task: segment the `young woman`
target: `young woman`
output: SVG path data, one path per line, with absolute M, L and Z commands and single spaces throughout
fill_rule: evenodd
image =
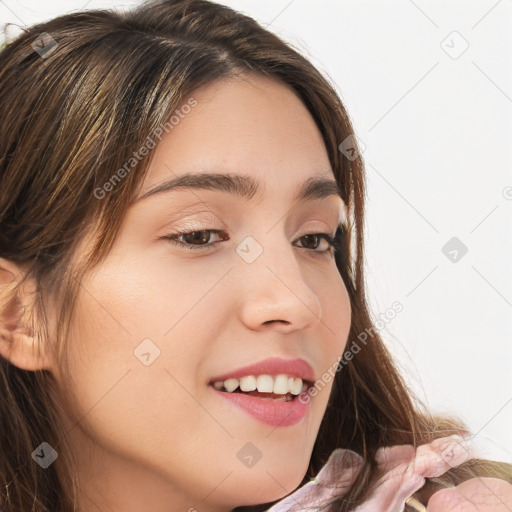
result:
M 348 115 L 331 85 L 306 59 L 251 19 L 228 8 L 203 0 L 149 3 L 131 12 L 91 11 L 66 15 L 30 28 L 0 51 L 0 247 L 1 505 L 4 512 L 263 511 L 311 509 L 368 512 L 412 510 L 455 510 L 504 511 L 512 508 L 509 466 L 473 458 L 462 424 L 430 414 L 410 395 L 371 321 L 365 300 L 363 239 L 364 175 L 361 158 L 346 158 L 337 147 L 354 133 Z

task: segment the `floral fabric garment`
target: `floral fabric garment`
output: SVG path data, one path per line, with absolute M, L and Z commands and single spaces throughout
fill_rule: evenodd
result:
M 380 448 L 376 454 L 377 470 L 368 490 L 368 496 L 364 503 L 355 508 L 353 512 L 403 512 L 406 500 L 424 485 L 426 478 L 438 477 L 450 469 L 459 465 L 472 457 L 467 438 L 455 435 L 437 439 L 430 443 L 415 448 L 411 445 L 401 445 Z M 361 456 L 350 450 L 338 448 L 332 452 L 329 458 L 316 477 L 270 508 L 265 512 L 312 512 L 318 510 L 335 496 L 346 494 L 360 471 L 363 461 Z M 330 512 L 331 508 L 321 508 L 322 512 Z

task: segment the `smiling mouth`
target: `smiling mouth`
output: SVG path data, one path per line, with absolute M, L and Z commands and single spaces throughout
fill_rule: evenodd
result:
M 221 387 L 220 383 L 215 383 L 215 386 L 214 383 L 210 383 L 210 386 L 220 392 L 228 394 L 238 394 L 251 396 L 265 400 L 289 402 L 296 400 L 300 394 L 294 394 L 288 391 L 286 394 L 270 392 L 261 392 L 257 390 L 243 391 L 238 386 L 235 390 L 231 391 L 226 390 L 223 385 Z M 313 382 L 304 380 L 302 384 L 302 388 L 301 393 L 307 392 L 307 390 L 313 386 Z
M 209 383 L 214 393 L 223 401 L 230 403 L 261 423 L 275 427 L 286 428 L 299 424 L 308 414 L 310 410 L 310 398 L 307 394 L 309 389 L 315 386 L 313 382 L 296 377 L 281 375 L 277 375 L 271 387 L 270 375 L 265 375 L 257 381 L 256 386 L 253 378 L 242 378 L 238 380 L 234 378 L 229 378 L 223 381 L 218 379 Z

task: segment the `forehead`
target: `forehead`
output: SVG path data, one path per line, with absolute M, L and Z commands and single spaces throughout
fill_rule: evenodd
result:
M 193 104 L 193 108 L 177 108 L 171 129 L 164 133 L 156 148 L 139 197 L 160 183 L 189 173 L 206 172 L 220 172 L 251 177 L 260 184 L 257 196 L 271 193 L 272 189 L 287 187 L 296 190 L 297 184 L 318 175 L 333 179 L 330 163 L 322 137 L 310 113 L 295 93 L 285 85 L 273 80 L 256 76 L 248 76 L 215 82 L 194 91 L 187 96 L 182 104 Z

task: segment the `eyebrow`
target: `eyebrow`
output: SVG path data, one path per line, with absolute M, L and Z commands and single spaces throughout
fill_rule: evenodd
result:
M 227 173 L 188 173 L 181 176 L 167 180 L 149 190 L 140 197 L 136 199 L 132 202 L 136 203 L 152 196 L 178 189 L 198 189 L 223 191 L 248 200 L 252 199 L 261 188 L 261 182 L 253 177 Z M 295 202 L 301 202 L 318 199 L 322 199 L 331 196 L 339 196 L 343 201 L 343 193 L 336 181 L 317 176 L 308 179 L 301 185 L 294 199 Z

